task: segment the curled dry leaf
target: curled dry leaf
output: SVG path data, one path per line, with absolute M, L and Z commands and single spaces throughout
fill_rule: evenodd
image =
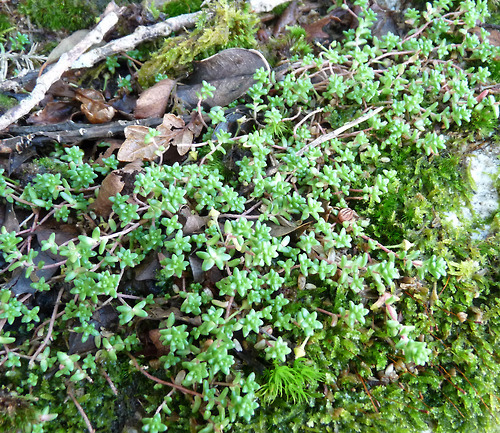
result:
M 114 196 L 122 191 L 124 187 L 131 188 L 135 180 L 136 175 L 141 169 L 142 162 L 138 161 L 126 165 L 126 166 L 121 169 L 115 170 L 108 174 L 102 183 L 95 201 L 90 205 L 90 209 L 92 210 L 102 217 L 107 217 L 111 214 L 112 208 L 112 204 L 108 197 Z
M 171 92 L 176 81 L 169 79 L 165 79 L 160 81 L 153 86 L 142 93 L 137 101 L 136 107 L 134 113 L 135 118 L 140 119 L 154 117 L 160 117 L 164 115 Z
M 107 218 L 111 214 L 112 208 L 112 203 L 109 198 L 121 192 L 125 184 L 122 180 L 120 174 L 118 174 L 118 170 L 115 170 L 106 176 L 102 183 L 97 197 L 95 201 L 90 205 L 90 209 L 102 217 Z
M 91 89 L 80 89 L 76 91 L 75 99 L 81 102 L 81 109 L 84 114 L 91 124 L 107 123 L 114 117 L 116 110 L 106 102 L 104 96 L 98 91 Z
M 52 101 L 48 102 L 42 110 L 33 114 L 27 119 L 27 123 L 35 125 L 42 125 L 53 124 L 63 122 L 69 120 L 74 109 L 74 105 L 65 101 Z
M 158 155 L 157 153 L 162 145 L 166 151 L 170 146 L 170 142 L 172 138 L 172 134 L 164 135 L 155 135 L 158 130 L 144 126 L 137 125 L 133 126 L 125 127 L 125 135 L 126 139 L 121 146 L 117 156 L 119 161 L 131 162 L 137 160 L 153 161 Z
M 117 160 L 129 162 L 140 160 L 152 161 L 159 155 L 158 152 L 164 152 L 172 145 L 178 146 L 183 145 L 182 150 L 185 154 L 190 148 L 184 149 L 187 143 L 192 144 L 193 134 L 185 125 L 184 121 L 180 118 L 172 114 L 166 114 L 163 119 L 163 123 L 155 129 L 139 125 L 131 126 L 125 128 L 125 135 L 126 139 L 123 143 L 118 153 Z

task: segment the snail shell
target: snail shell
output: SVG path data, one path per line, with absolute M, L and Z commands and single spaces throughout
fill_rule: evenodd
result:
M 337 216 L 338 222 L 343 223 L 345 221 L 349 221 L 355 218 L 356 214 L 355 211 L 349 208 L 344 208 L 339 211 L 339 212 Z

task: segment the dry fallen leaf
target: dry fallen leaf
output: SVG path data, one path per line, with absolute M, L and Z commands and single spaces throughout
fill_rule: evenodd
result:
M 135 118 L 140 119 L 154 117 L 160 117 L 164 115 L 171 92 L 176 81 L 169 79 L 165 79 L 160 81 L 153 86 L 142 93 L 137 101 L 136 107 L 134 113 Z
M 269 65 L 264 57 L 257 51 L 248 49 L 236 48 L 231 48 L 222 51 L 208 58 L 194 64 L 194 73 L 189 77 L 188 85 L 178 86 L 176 94 L 177 98 L 182 102 L 185 107 L 192 108 L 196 106 L 198 102 L 198 94 L 201 90 L 203 85 L 204 80 L 217 88 L 213 97 L 203 100 L 203 105 L 207 107 L 220 106 L 225 106 L 245 94 L 250 87 L 255 83 L 253 76 L 256 70 L 262 67 L 268 70 L 270 69 Z
M 120 174 L 118 174 L 118 170 L 114 170 L 106 176 L 102 183 L 97 197 L 95 201 L 90 205 L 90 209 L 92 210 L 100 216 L 107 218 L 111 214 L 112 208 L 112 203 L 109 198 L 121 192 L 125 184 L 122 180 Z
M 113 118 L 116 112 L 115 109 L 106 102 L 104 96 L 98 91 L 91 89 L 80 89 L 76 91 L 75 99 L 81 102 L 81 109 L 84 114 L 91 124 L 96 124 L 107 123 Z
M 189 149 L 184 148 L 186 143 L 192 144 L 193 135 L 192 132 L 186 129 L 184 121 L 180 118 L 172 114 L 164 114 L 163 123 L 155 129 L 139 125 L 131 126 L 125 128 L 125 135 L 126 139 L 123 143 L 117 155 L 118 160 L 129 162 L 140 160 L 152 161 L 159 156 L 159 151 L 165 152 L 171 144 L 181 146 L 179 151 L 186 153 Z
M 51 101 L 46 104 L 43 110 L 37 112 L 33 114 L 27 119 L 27 123 L 35 125 L 45 125 L 58 123 L 63 122 L 69 120 L 74 109 L 74 105 L 65 101 Z

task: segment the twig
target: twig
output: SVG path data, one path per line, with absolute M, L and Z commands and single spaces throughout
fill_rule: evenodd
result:
M 297 152 L 297 156 L 301 156 L 304 152 L 325 142 L 333 139 L 337 137 L 345 131 L 373 117 L 385 108 L 383 107 L 379 107 L 374 110 L 369 112 L 362 116 L 354 120 L 331 132 L 321 136 L 316 139 L 302 148 Z
M 100 43 L 107 32 L 117 24 L 118 20 L 118 14 L 114 12 L 107 13 L 97 26 L 82 40 L 73 48 L 69 51 L 61 56 L 58 62 L 47 72 L 38 79 L 37 83 L 30 96 L 22 101 L 16 106 L 6 112 L 0 119 L 0 132 L 23 116 L 29 113 L 45 96 L 52 84 L 59 80 L 63 73 L 68 70 L 83 53 L 93 45 Z
M 443 395 L 454 407 L 462 417 L 463 418 L 465 419 L 465 417 L 462 413 L 449 397 L 444 393 L 443 394 Z
M 361 381 L 363 385 L 364 389 L 368 396 L 374 408 L 376 413 L 380 412 L 375 404 L 374 400 L 371 395 L 362 377 L 358 372 L 357 375 Z
M 491 415 L 493 416 L 493 413 L 482 397 L 474 386 L 465 375 L 457 366 L 456 369 L 464 378 L 468 383 L 474 390 L 481 401 Z
M 116 387 L 109 376 L 103 368 L 102 368 L 98 370 L 108 383 L 114 395 L 117 396 L 118 394 L 117 388 Z
M 89 420 L 88 417 L 82 407 L 77 400 L 73 394 L 72 385 L 67 386 L 67 393 L 70 397 L 84 420 L 89 432 L 90 433 L 95 433 L 95 430 Z
M 62 288 L 59 292 L 57 297 L 50 321 L 49 326 L 46 337 L 40 345 L 32 356 L 28 364 L 30 368 L 31 368 L 36 358 L 42 351 L 47 345 L 52 335 L 52 332 L 57 314 L 58 308 L 64 289 Z
M 80 57 L 72 64 L 71 68 L 74 69 L 89 67 L 100 61 L 105 59 L 110 56 L 120 52 L 125 52 L 133 49 L 139 44 L 145 41 L 151 40 L 163 36 L 168 36 L 172 33 L 181 29 L 191 27 L 195 25 L 199 17 L 202 12 L 195 12 L 197 13 L 186 14 L 171 18 L 152 26 L 147 27 L 143 26 L 139 26 L 133 33 L 119 39 L 114 40 L 103 46 L 92 50 L 84 54 Z
M 186 388 L 180 385 L 178 385 L 172 382 L 168 382 L 160 379 L 152 375 L 147 372 L 138 364 L 136 359 L 131 354 L 127 353 L 136 368 L 144 375 L 150 379 L 156 382 L 176 389 L 180 391 L 185 394 L 188 394 L 196 396 L 203 397 L 203 395 L 195 391 Z

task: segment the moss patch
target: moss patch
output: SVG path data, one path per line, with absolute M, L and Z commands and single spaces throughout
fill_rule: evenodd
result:
M 239 7 L 237 3 L 222 1 L 212 7 L 213 13 L 203 15 L 197 24 L 196 29 L 187 35 L 170 38 L 166 39 L 162 48 L 147 62 L 141 68 L 138 75 L 139 83 L 144 87 L 148 87 L 155 83 L 155 77 L 159 74 L 165 74 L 172 77 L 181 77 L 188 72 L 193 60 L 201 59 L 210 56 L 223 49 L 234 47 L 250 48 L 255 46 L 256 42 L 255 37 L 256 27 L 258 20 L 256 16 L 247 11 L 245 7 Z

